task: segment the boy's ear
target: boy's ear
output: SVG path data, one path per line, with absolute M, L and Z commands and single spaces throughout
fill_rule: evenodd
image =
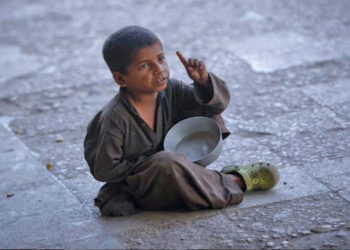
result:
M 120 87 L 126 87 L 126 84 L 124 76 L 120 72 L 116 71 L 115 70 L 112 74 L 115 81 Z

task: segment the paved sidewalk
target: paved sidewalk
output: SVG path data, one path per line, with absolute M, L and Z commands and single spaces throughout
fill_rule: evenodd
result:
M 270 248 L 301 249 L 350 249 L 350 5 L 348 0 L 290 1 L 251 0 L 239 1 L 216 0 L 210 1 L 150 1 L 146 3 L 137 0 L 123 1 L 104 0 L 98 2 L 90 0 L 38 1 L 2 0 L 0 9 L 0 248 L 73 248 L 108 249 L 123 248 L 164 249 L 251 249 Z M 223 116 L 232 134 L 224 143 L 224 150 L 219 159 L 207 168 L 218 170 L 226 164 L 244 164 L 262 160 L 274 163 L 281 171 L 281 180 L 274 190 L 247 194 L 241 204 L 224 209 L 193 212 L 169 211 L 145 211 L 133 216 L 118 218 L 102 217 L 92 201 L 102 183 L 93 179 L 84 160 L 82 144 L 88 121 L 118 91 L 100 54 L 104 39 L 117 28 L 131 24 L 143 25 L 153 30 L 162 40 L 172 76 L 188 82 L 186 74 L 175 54 L 178 49 L 186 55 L 204 58 L 208 69 L 227 81 L 232 101 Z
M 107 224 L 101 222 L 93 218 L 91 214 L 87 212 L 77 198 L 38 161 L 38 156 L 34 154 L 9 131 L 4 125 L 0 124 L 0 138 L 2 142 L 0 150 L 1 178 L 1 183 L 0 188 L 2 193 L 2 197 L 0 201 L 1 230 L 0 239 L 0 248 L 4 248 L 8 249 L 12 248 L 123 248 L 123 245 L 116 240 L 108 231 Z

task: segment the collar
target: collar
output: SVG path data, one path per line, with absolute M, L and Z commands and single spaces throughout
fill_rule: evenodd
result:
M 139 116 L 138 112 L 136 110 L 129 100 L 126 89 L 124 88 L 120 88 L 119 91 L 119 96 L 125 106 L 132 112 L 138 116 Z M 162 101 L 165 97 L 165 90 L 159 92 L 157 98 L 157 108 L 159 104 L 161 104 Z

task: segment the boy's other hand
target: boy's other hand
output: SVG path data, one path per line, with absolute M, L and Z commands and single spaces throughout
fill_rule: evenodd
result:
M 207 70 L 205 65 L 204 62 L 197 59 L 189 58 L 187 61 L 186 59 L 178 50 L 176 53 L 180 60 L 183 64 L 186 70 L 189 77 L 195 82 L 201 84 L 208 84 L 209 82 L 209 78 Z

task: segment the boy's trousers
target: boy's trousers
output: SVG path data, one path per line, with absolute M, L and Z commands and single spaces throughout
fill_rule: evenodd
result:
M 142 163 L 138 165 L 130 175 L 126 177 L 124 181 L 120 183 L 106 183 L 100 190 L 98 195 L 95 199 L 95 205 L 99 207 L 102 214 L 109 216 L 118 216 L 132 214 L 136 212 L 137 208 L 157 210 L 158 209 L 187 208 L 191 210 L 195 210 L 207 208 L 223 208 L 231 204 L 237 204 L 241 202 L 243 198 L 243 193 L 240 187 L 229 177 L 216 171 L 206 169 L 198 165 L 187 160 L 184 155 L 172 152 L 162 151 L 151 156 Z

